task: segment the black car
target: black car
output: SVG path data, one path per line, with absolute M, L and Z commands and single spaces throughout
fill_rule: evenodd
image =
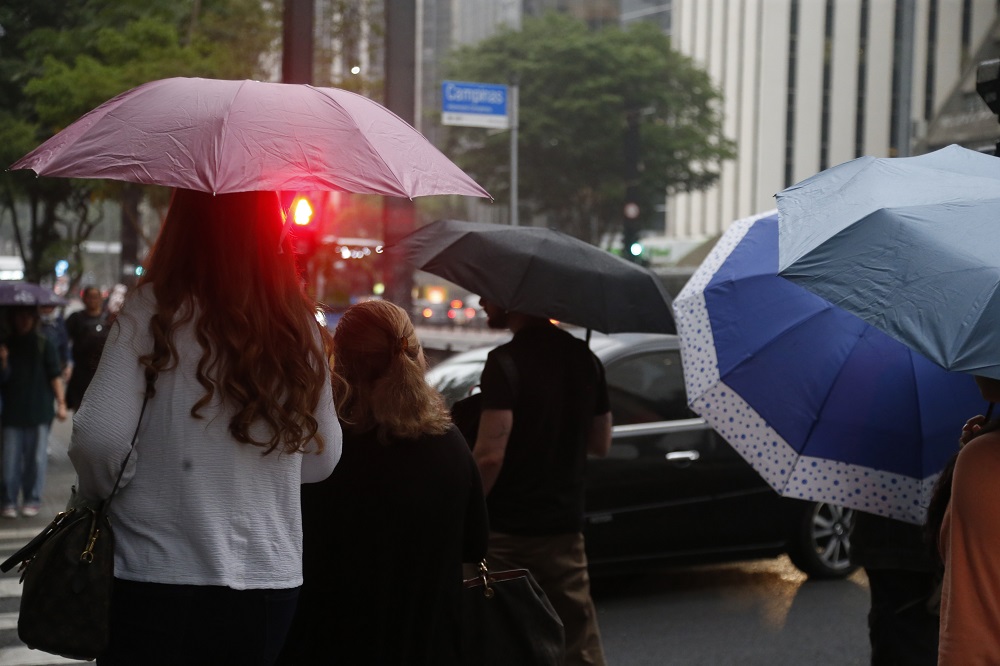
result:
M 768 557 L 787 553 L 795 565 L 810 576 L 821 578 L 844 577 L 855 571 L 849 560 L 850 538 L 854 522 L 854 511 L 833 505 L 780 497 L 721 436 L 688 408 L 677 336 L 642 334 L 617 334 L 609 336 L 594 335 L 590 347 L 605 365 L 614 426 L 612 447 L 606 459 L 588 459 L 585 532 L 588 557 L 593 570 L 617 570 L 655 563 L 695 564 Z M 441 391 L 449 405 L 475 390 L 490 347 L 457 354 L 433 367 L 427 374 L 429 382 Z

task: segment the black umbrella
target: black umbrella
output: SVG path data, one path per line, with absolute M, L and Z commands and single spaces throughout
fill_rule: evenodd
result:
M 455 283 L 509 310 L 553 319 L 606 333 L 621 332 L 676 333 L 670 298 L 656 274 L 597 247 L 563 233 L 545 228 L 511 226 L 450 220 L 443 220 L 426 225 L 402 239 L 393 251 L 402 253 L 412 265 Z

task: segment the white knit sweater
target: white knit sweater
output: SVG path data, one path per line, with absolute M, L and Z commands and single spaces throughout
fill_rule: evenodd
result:
M 263 448 L 236 442 L 227 431 L 231 412 L 214 402 L 201 410 L 203 419 L 193 419 L 189 410 L 205 392 L 195 379 L 195 367 L 202 353 L 189 324 L 174 333 L 180 365 L 158 376 L 155 396 L 148 402 L 136 446 L 110 512 L 115 536 L 115 575 L 119 578 L 144 582 L 225 586 L 236 589 L 285 588 L 300 586 L 302 541 L 299 484 L 320 481 L 330 475 L 341 455 L 342 435 L 334 409 L 329 381 L 314 414 L 326 447 L 322 454 L 289 454 L 274 452 L 262 457 Z M 137 358 L 153 349 L 147 322 L 156 308 L 152 291 L 145 286 L 131 297 L 112 329 L 95 376 L 74 419 L 69 455 L 78 474 L 80 495 L 90 500 L 109 496 L 139 418 L 146 380 Z

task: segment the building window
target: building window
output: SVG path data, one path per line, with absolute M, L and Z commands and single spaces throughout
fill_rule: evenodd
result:
M 896 0 L 894 15 L 894 39 L 890 110 L 889 157 L 896 157 L 899 153 L 899 147 L 897 143 L 897 137 L 899 125 L 900 93 L 903 58 L 908 56 L 902 52 L 902 41 L 901 37 L 904 27 L 902 23 L 904 14 L 902 4 L 909 0 Z
M 964 67 L 970 55 L 972 26 L 972 0 L 964 0 L 962 12 L 961 45 L 962 63 Z
M 939 4 L 938 0 L 930 0 L 928 11 L 927 49 L 926 53 L 925 74 L 924 109 L 924 119 L 929 121 L 933 118 L 934 112 L 935 82 L 935 56 L 937 44 L 937 29 Z
M 865 144 L 864 146 L 867 67 L 867 61 L 869 34 L 870 0 L 862 0 L 860 11 L 861 13 L 859 25 L 859 43 L 856 106 L 855 139 L 855 157 L 864 156 Z
M 796 94 L 797 64 L 797 50 L 799 27 L 799 0 L 792 0 L 790 7 L 790 16 L 788 50 L 788 69 L 787 80 L 785 158 L 785 187 L 794 184 L 794 161 Z
M 668 0 L 621 0 L 621 23 L 625 25 L 640 20 L 657 24 L 664 33 L 669 35 L 671 31 L 672 2 Z
M 820 140 L 820 170 L 825 170 L 829 165 L 829 150 L 831 103 L 832 65 L 834 34 L 834 0 L 826 0 L 824 35 L 824 46 L 822 84 L 821 133 Z

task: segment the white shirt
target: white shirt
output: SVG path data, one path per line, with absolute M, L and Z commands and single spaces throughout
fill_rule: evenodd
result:
M 206 393 L 194 376 L 202 353 L 189 322 L 176 330 L 173 338 L 179 357 L 177 368 L 160 373 L 143 419 L 137 442 L 109 515 L 115 535 L 115 577 L 128 580 L 159 583 L 226 586 L 235 589 L 283 589 L 301 585 L 302 538 L 299 483 L 317 482 L 329 476 L 341 456 L 342 435 L 333 404 L 329 378 L 314 413 L 325 447 L 323 453 L 289 454 L 276 451 L 264 456 L 263 448 L 238 442 L 227 432 L 232 411 L 217 400 L 201 409 L 202 419 L 192 418 L 191 407 Z M 109 495 L 129 448 L 142 406 L 146 378 L 137 358 L 153 350 L 147 322 L 156 309 L 152 289 L 143 287 L 128 301 L 112 329 L 95 376 L 74 419 L 69 455 L 80 478 L 78 490 L 85 499 L 102 499 Z

